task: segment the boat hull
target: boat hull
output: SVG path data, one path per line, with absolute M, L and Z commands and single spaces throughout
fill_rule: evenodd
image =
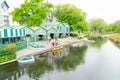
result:
M 23 56 L 17 59 L 18 64 L 19 63 L 33 63 L 35 60 L 33 56 Z
M 62 50 L 64 48 L 62 47 L 56 47 L 54 48 L 50 51 L 55 51 Z

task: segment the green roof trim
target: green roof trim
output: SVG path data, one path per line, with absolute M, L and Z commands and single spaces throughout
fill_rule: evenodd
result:
M 4 37 L 8 37 L 8 33 L 7 29 L 4 29 Z
M 16 36 L 18 36 L 18 31 L 19 30 L 15 29 Z
M 10 29 L 10 34 L 12 38 L 13 36 L 13 29 Z

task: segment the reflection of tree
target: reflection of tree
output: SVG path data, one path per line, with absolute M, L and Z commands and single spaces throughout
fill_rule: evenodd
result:
M 79 64 L 84 62 L 83 58 L 84 60 L 84 54 L 87 48 L 87 46 L 83 46 L 81 47 L 77 47 L 73 48 L 75 47 L 70 47 L 70 50 L 68 55 L 63 57 L 62 59 L 58 59 L 56 62 L 56 65 L 58 69 L 62 69 L 67 71 L 71 69 L 75 69 L 78 64 L 79 66 Z
M 45 73 L 45 71 L 49 71 L 53 69 L 51 65 L 48 64 L 46 60 L 35 60 L 37 61 L 33 64 L 29 66 L 29 70 L 28 71 L 29 77 L 30 77 L 37 80 L 41 75 Z
M 16 71 L 19 71 L 20 67 L 19 66 L 16 62 L 12 62 L 14 63 L 11 63 L 3 65 L 0 66 L 0 80 L 3 78 L 11 76 L 11 74 L 16 73 Z
M 93 43 L 90 45 L 97 47 L 99 47 L 100 48 L 103 44 L 104 43 L 107 41 L 107 38 L 96 37 L 95 39 L 94 37 L 95 43 Z
M 113 42 L 114 45 L 120 49 L 120 43 L 115 43 Z

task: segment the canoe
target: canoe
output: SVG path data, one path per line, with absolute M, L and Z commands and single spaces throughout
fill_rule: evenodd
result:
M 62 38 L 64 39 L 58 39 L 57 38 L 58 42 L 69 43 L 70 43 L 70 40 L 66 39 Z
M 31 44 L 32 47 L 37 48 L 41 48 L 45 47 L 45 45 L 41 43 L 35 43 Z
M 63 49 L 63 46 L 59 47 L 56 47 L 51 50 L 52 51 L 57 51 Z
M 23 56 L 17 59 L 17 62 L 20 63 L 30 63 L 35 61 L 34 56 L 27 55 L 29 56 Z

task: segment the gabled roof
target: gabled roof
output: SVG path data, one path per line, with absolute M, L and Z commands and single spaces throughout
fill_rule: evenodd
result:
M 6 6 L 8 10 L 9 6 L 7 2 L 6 1 L 6 0 L 0 0 L 0 3 L 3 9 L 3 6 Z
M 14 29 L 21 29 L 26 27 L 24 26 L 16 26 L 12 25 L 12 26 L 6 23 L 7 24 L 0 25 L 0 28 L 8 27 Z
M 11 28 L 13 28 L 8 25 L 10 24 L 4 24 L 0 26 L 0 28 L 4 28 L 5 26 Z
M 9 7 L 9 6 L 6 1 L 2 2 L 7 6 L 8 9 Z

